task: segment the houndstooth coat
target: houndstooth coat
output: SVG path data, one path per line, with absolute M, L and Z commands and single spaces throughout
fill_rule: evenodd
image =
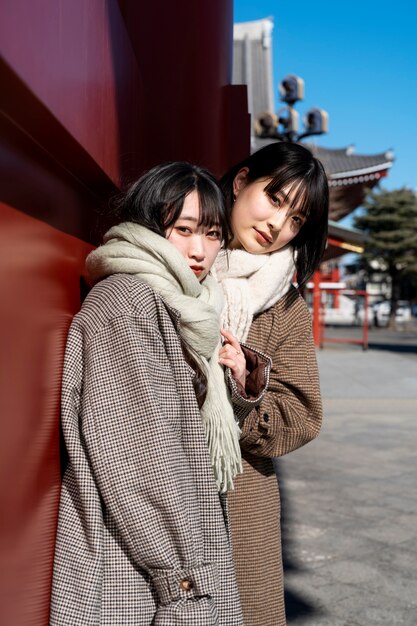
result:
M 179 315 L 167 306 L 156 292 L 133 276 L 118 274 L 103 280 L 93 288 L 71 326 L 66 349 L 62 394 L 62 424 L 69 460 L 62 486 L 53 579 L 50 626 L 239 626 L 243 624 L 229 541 L 224 498 L 220 498 L 215 483 L 203 427 L 192 384 L 193 372 L 184 360 L 179 339 Z M 260 399 L 246 400 L 234 388 L 234 398 L 240 406 L 253 408 Z
M 241 443 L 244 471 L 235 481 L 235 489 L 229 496 L 229 514 L 234 557 L 245 626 L 286 626 L 284 599 L 280 521 L 280 496 L 271 458 L 284 455 L 302 446 L 317 436 L 320 430 L 322 418 L 322 408 L 319 379 L 311 326 L 311 317 L 304 300 L 298 292 L 293 288 L 268 310 L 259 314 L 253 321 L 247 340 L 252 346 L 268 354 L 273 359 L 268 388 L 260 403 L 243 421 Z

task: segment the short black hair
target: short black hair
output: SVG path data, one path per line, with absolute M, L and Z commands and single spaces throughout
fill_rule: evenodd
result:
M 231 239 L 230 215 L 226 208 L 223 194 L 214 176 L 207 169 L 182 161 L 158 165 L 149 170 L 135 182 L 119 200 L 114 218 L 120 222 L 129 221 L 139 224 L 164 237 L 166 232 L 180 216 L 186 196 L 196 190 L 199 196 L 200 210 L 199 226 L 208 226 L 217 225 L 221 231 L 223 244 L 227 245 Z
M 248 168 L 247 179 L 249 184 L 262 179 L 269 180 L 265 188 L 266 193 L 274 195 L 286 188 L 288 194 L 294 189 L 291 205 L 307 218 L 297 235 L 290 243 L 296 252 L 296 261 L 297 279 L 299 286 L 303 286 L 318 267 L 323 255 L 326 245 L 328 229 L 329 195 L 328 181 L 322 164 L 306 147 L 295 143 L 277 141 L 264 147 L 230 169 L 222 178 L 220 183 L 226 198 L 228 209 L 231 214 L 234 200 L 233 191 L 233 182 L 238 172 L 243 168 Z

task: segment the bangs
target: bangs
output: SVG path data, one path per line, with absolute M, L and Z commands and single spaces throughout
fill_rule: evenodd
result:
M 227 227 L 224 223 L 226 219 L 224 205 L 224 201 L 220 191 L 204 181 L 199 181 L 197 191 L 199 202 L 199 220 L 198 225 L 204 227 L 217 226 L 221 228 L 222 232 L 227 231 Z
M 222 230 L 222 217 L 219 210 L 218 204 L 206 198 L 199 198 L 200 212 L 198 224 L 199 227 L 209 227 L 214 226 L 218 227 Z
M 288 179 L 282 175 L 277 175 L 265 188 L 265 192 L 269 195 L 274 195 L 278 197 L 282 204 L 287 204 L 291 213 L 296 213 L 308 220 L 312 212 L 311 201 L 310 186 L 305 178 L 301 179 L 296 178 Z
M 265 192 L 269 195 L 275 195 L 280 199 L 282 203 L 287 202 L 291 213 L 296 213 L 305 218 L 306 222 L 312 222 L 316 223 L 320 221 L 323 215 L 327 210 L 328 197 L 323 191 L 323 187 L 316 176 L 305 175 L 301 177 L 297 176 L 288 176 L 285 171 L 281 171 L 275 176 L 265 188 Z
M 199 178 L 196 189 L 199 200 L 199 220 L 198 225 L 207 228 L 213 226 L 220 228 L 222 243 L 227 246 L 232 237 L 229 212 L 226 209 L 224 196 L 220 188 L 210 180 Z
M 226 212 L 223 195 L 220 189 L 209 181 L 201 180 L 197 181 L 197 186 L 190 189 L 186 194 L 170 200 L 165 206 L 162 212 L 164 216 L 163 229 L 169 229 L 180 217 L 186 197 L 194 191 L 197 193 L 199 205 L 199 214 L 198 227 L 204 227 L 202 228 L 217 227 L 221 232 L 222 243 L 227 244 L 231 238 L 231 228 L 228 214 Z

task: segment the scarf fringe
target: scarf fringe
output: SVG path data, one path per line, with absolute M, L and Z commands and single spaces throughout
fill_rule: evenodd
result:
M 206 429 L 207 439 L 210 452 L 210 457 L 213 468 L 217 486 L 220 493 L 225 493 L 234 489 L 234 480 L 237 474 L 241 474 L 243 470 L 239 447 L 237 443 L 240 432 L 239 426 L 235 423 L 235 436 L 233 436 L 232 431 L 224 428 L 222 417 L 218 412 L 212 412 L 210 416 L 210 424 L 203 418 L 203 423 Z
M 201 411 L 202 421 L 205 428 L 211 460 L 217 485 L 220 492 L 224 493 L 234 489 L 234 477 L 243 471 L 239 441 L 241 433 L 240 427 L 236 421 L 232 412 L 226 411 L 218 402 L 217 385 L 216 381 L 217 371 L 213 377 L 208 379 L 207 397 Z M 224 373 L 222 367 L 218 364 L 218 369 L 224 380 Z M 207 401 L 212 409 L 205 411 Z M 231 407 L 231 399 L 227 391 L 227 399 Z M 217 400 L 212 401 L 213 394 Z M 216 358 L 218 353 L 218 349 L 216 349 Z

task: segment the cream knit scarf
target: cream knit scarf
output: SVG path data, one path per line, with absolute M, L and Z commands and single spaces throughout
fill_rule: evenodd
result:
M 295 270 L 292 246 L 288 246 L 270 254 L 260 255 L 255 255 L 241 249 L 220 252 L 215 262 L 213 274 L 222 287 L 225 298 L 225 305 L 222 315 L 222 325 L 238 338 L 240 342 L 246 341 L 254 316 L 270 308 L 289 290 Z
M 201 416 L 205 429 L 211 460 L 218 489 L 223 493 L 233 488 L 234 477 L 242 471 L 239 442 L 240 430 L 234 418 L 232 406 L 226 385 L 223 368 L 218 362 L 218 353 L 220 345 L 220 315 L 223 305 L 222 293 L 214 279 L 209 275 L 200 283 L 190 269 L 179 251 L 166 239 L 143 227 L 131 222 L 125 222 L 109 230 L 104 237 L 104 244 L 89 254 L 86 265 L 89 276 L 94 283 L 100 279 L 115 273 L 134 274 L 160 294 L 166 303 L 180 313 L 180 332 L 198 360 L 207 378 L 207 396 L 201 411 Z

